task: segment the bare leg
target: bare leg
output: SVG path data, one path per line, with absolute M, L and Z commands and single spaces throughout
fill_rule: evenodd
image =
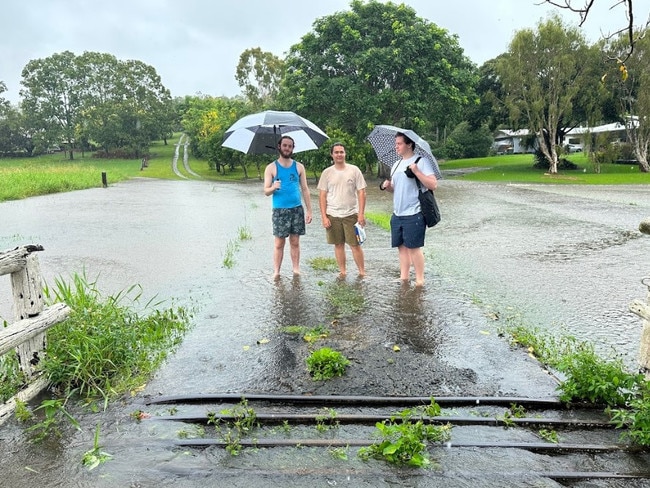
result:
M 343 243 L 341 244 L 335 244 L 334 246 L 335 258 L 338 265 L 339 271 L 341 276 L 346 276 L 346 263 L 345 244 Z
M 292 259 L 293 273 L 296 275 L 300 274 L 300 267 L 299 263 L 300 257 L 300 244 L 299 240 L 300 236 L 295 234 L 290 234 L 289 238 L 291 261 Z
M 280 269 L 282 264 L 285 244 L 287 238 L 282 238 L 276 236 L 274 242 L 273 262 L 274 270 L 274 278 L 278 278 L 280 274 Z
M 424 286 L 424 275 L 425 261 L 424 254 L 422 248 L 417 248 L 415 249 L 409 249 L 409 251 L 415 272 L 415 286 Z
M 359 244 L 355 246 L 350 246 L 353 258 L 358 270 L 359 276 L 365 276 L 365 269 L 364 256 L 362 248 Z
M 399 260 L 400 264 L 400 279 L 404 281 L 409 280 L 410 267 L 411 263 L 411 256 L 408 248 L 403 245 L 398 247 Z

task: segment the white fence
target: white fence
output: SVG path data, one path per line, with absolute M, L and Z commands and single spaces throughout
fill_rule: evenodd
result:
M 0 356 L 12 353 L 17 354 L 21 369 L 27 380 L 27 385 L 12 398 L 0 406 L 0 425 L 15 411 L 16 400 L 27 401 L 34 397 L 48 385 L 45 379 L 39 376 L 38 364 L 42 358 L 46 343 L 45 331 L 50 327 L 64 320 L 70 313 L 70 308 L 65 304 L 59 303 L 44 309 L 42 281 L 39 263 L 35 252 L 44 250 L 41 245 L 24 245 L 11 250 L 0 252 L 0 276 L 10 274 L 14 313 L 16 320 L 7 327 L 0 329 Z

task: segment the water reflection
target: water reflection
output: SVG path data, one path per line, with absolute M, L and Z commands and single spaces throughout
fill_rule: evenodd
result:
M 420 353 L 433 353 L 439 345 L 439 332 L 435 324 L 434 316 L 431 312 L 431 307 L 427 305 L 427 287 L 412 287 L 407 283 L 402 283 L 395 296 L 391 311 L 395 328 L 395 343 L 407 345 L 414 351 Z

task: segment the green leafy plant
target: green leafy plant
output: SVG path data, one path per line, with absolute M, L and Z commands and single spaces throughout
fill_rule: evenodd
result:
M 16 404 L 14 414 L 17 420 L 24 423 L 28 421 L 33 418 L 33 413 L 29 408 L 26 402 L 20 400 L 16 400 Z
M 328 448 L 328 451 L 331 456 L 335 459 L 342 460 L 348 460 L 349 445 L 344 447 L 332 447 Z
M 559 438 L 558 433 L 554 430 L 544 429 L 540 429 L 538 432 L 539 437 L 547 441 L 548 442 L 554 443 L 558 443 L 559 442 Z
M 325 432 L 331 428 L 339 426 L 339 422 L 336 420 L 337 414 L 336 410 L 329 408 L 323 408 L 322 413 L 316 416 L 316 428 L 318 432 Z
M 311 353 L 306 360 L 308 370 L 314 380 L 325 380 L 330 379 L 336 376 L 341 376 L 345 373 L 346 369 L 350 362 L 344 355 L 339 352 L 326 347 L 323 347 Z
M 612 421 L 617 428 L 628 428 L 627 432 L 621 434 L 621 438 L 628 438 L 637 445 L 650 446 L 650 385 L 647 381 L 643 381 L 639 386 L 637 393 L 634 397 L 629 400 L 626 408 L 609 409 L 609 413 Z
M 556 367 L 568 377 L 558 386 L 561 392 L 560 399 L 565 402 L 578 401 L 584 401 L 611 406 L 622 406 L 629 400 L 636 385 L 643 380 L 643 375 L 627 373 L 620 359 L 604 360 L 596 354 L 592 345 L 583 342 L 574 354 L 563 357 Z
M 86 452 L 83 456 L 82 460 L 82 464 L 91 470 L 103 463 L 112 458 L 113 456 L 101 450 L 99 443 L 100 424 L 96 426 L 94 437 L 94 445 L 92 450 Z
M 366 460 L 370 458 L 381 459 L 393 464 L 425 467 L 430 464 L 427 448 L 427 442 L 444 442 L 450 440 L 451 424 L 435 425 L 426 422 L 421 418 L 415 419 L 416 410 L 407 409 L 392 417 L 376 424 L 381 441 L 366 447 L 362 447 L 359 451 L 360 458 Z
M 222 435 L 223 439 L 226 444 L 226 449 L 231 455 L 236 456 L 240 453 L 242 448 L 241 443 L 242 436 L 250 435 L 253 430 L 259 426 L 255 410 L 248 406 L 248 401 L 243 397 L 239 404 L 235 405 L 232 409 L 225 409 L 220 412 L 224 415 L 230 415 L 234 418 L 231 423 L 225 426 L 226 430 Z M 208 415 L 208 423 L 218 424 L 214 415 Z

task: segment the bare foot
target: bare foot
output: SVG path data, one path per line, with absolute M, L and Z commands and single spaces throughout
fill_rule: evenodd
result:
M 415 284 L 416 287 L 423 287 L 424 285 L 424 281 L 416 281 Z
M 293 275 L 295 276 L 299 276 L 301 274 L 299 269 L 297 270 L 293 270 Z
M 275 272 L 273 275 L 273 279 L 274 281 L 278 281 L 280 278 L 280 274 L 279 272 Z

